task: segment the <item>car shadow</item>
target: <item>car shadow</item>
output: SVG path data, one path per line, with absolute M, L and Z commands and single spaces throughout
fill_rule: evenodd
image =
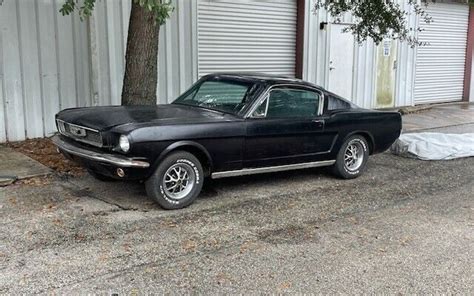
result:
M 225 203 L 222 199 L 228 198 L 234 201 L 240 197 L 260 195 L 279 194 L 283 188 L 299 188 L 303 183 L 312 182 L 318 179 L 328 179 L 333 178 L 325 168 L 314 168 L 300 170 L 234 177 L 213 180 L 209 178 L 205 180 L 202 191 L 195 204 L 199 204 L 199 208 L 210 201 L 217 200 Z M 73 186 L 70 190 L 73 195 L 77 197 L 88 197 L 97 199 L 107 203 L 115 205 L 124 210 L 150 211 L 163 210 L 152 199 L 147 196 L 143 182 L 124 182 L 118 181 L 104 182 L 97 180 L 88 174 L 82 177 L 68 180 Z
M 267 173 L 254 175 L 241 176 L 218 179 L 207 179 L 204 184 L 203 189 L 199 198 L 202 199 L 208 199 L 231 192 L 248 191 L 258 192 L 260 190 L 279 192 L 281 188 L 297 184 L 303 182 L 312 181 L 316 179 L 327 179 L 334 178 L 327 168 L 311 168 L 305 169 L 291 171 Z

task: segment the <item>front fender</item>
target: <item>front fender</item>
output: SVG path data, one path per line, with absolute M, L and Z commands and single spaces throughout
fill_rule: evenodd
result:
M 163 159 L 167 157 L 171 152 L 178 150 L 182 150 L 187 151 L 194 154 L 199 154 L 195 156 L 202 161 L 204 157 L 206 161 L 210 171 L 212 171 L 213 164 L 212 159 L 209 153 L 206 148 L 202 145 L 196 142 L 192 141 L 179 141 L 171 144 L 164 149 L 153 163 L 152 166 L 153 170 L 157 170 L 156 169 Z M 205 165 L 207 164 L 202 164 Z

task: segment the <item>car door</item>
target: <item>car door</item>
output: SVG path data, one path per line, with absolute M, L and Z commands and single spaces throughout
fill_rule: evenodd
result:
M 246 137 L 244 145 L 243 165 L 247 168 L 281 165 L 315 161 L 322 159 L 322 155 L 327 154 L 332 144 L 332 137 L 327 137 L 324 133 L 324 120 L 322 116 L 323 102 L 323 95 L 320 91 L 310 88 L 290 86 L 277 86 L 271 88 L 257 104 L 253 112 L 246 120 Z

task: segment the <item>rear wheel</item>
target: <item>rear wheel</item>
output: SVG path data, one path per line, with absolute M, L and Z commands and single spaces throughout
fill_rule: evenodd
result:
M 368 143 L 364 136 L 360 135 L 354 135 L 347 139 L 342 145 L 340 150 L 337 155 L 335 164 L 332 168 L 333 172 L 340 177 L 346 179 L 350 179 L 355 178 L 361 175 L 365 170 L 369 155 Z
M 183 208 L 193 203 L 201 191 L 204 178 L 202 166 L 198 159 L 193 154 L 183 151 L 179 151 L 171 154 L 162 161 L 154 173 L 145 183 L 147 195 L 154 199 L 163 209 L 178 209 Z

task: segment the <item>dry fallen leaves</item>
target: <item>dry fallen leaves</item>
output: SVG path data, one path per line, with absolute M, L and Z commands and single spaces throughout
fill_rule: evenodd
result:
M 19 142 L 12 142 L 8 143 L 8 146 L 17 151 L 24 154 L 61 174 L 65 174 L 75 176 L 83 175 L 85 172 L 83 168 L 71 161 L 66 159 L 63 155 L 57 152 L 56 147 L 49 138 L 40 138 L 36 139 L 30 139 Z

